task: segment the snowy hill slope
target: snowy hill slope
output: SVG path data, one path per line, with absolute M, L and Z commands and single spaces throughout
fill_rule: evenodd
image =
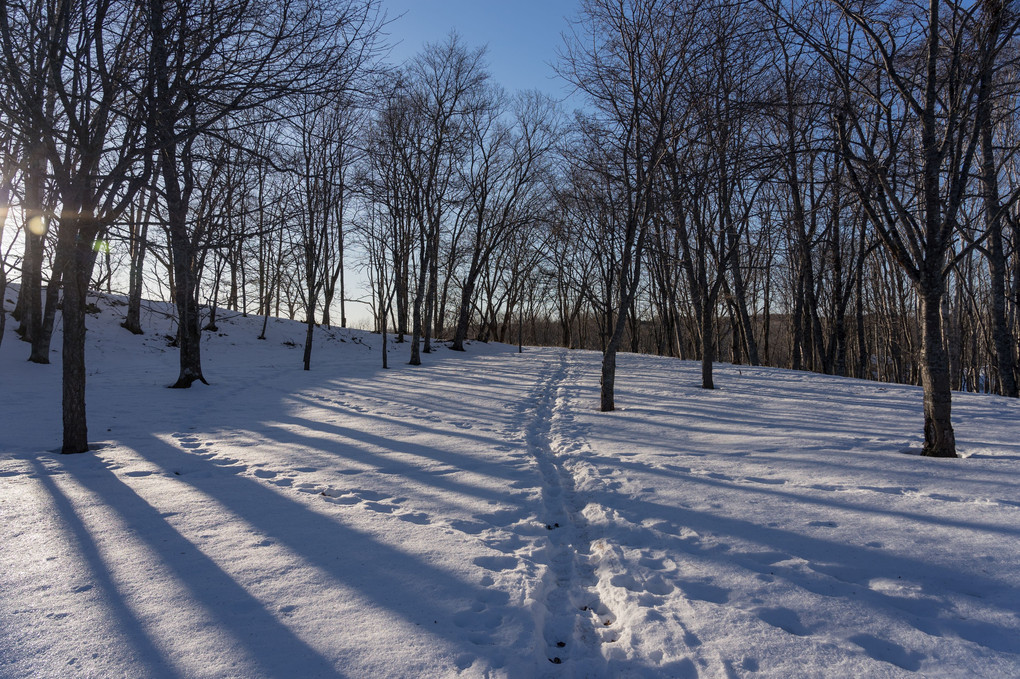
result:
M 59 353 L 51 366 L 31 365 L 10 324 L 0 352 L 0 677 L 777 677 L 1020 676 L 1020 402 L 961 393 L 953 404 L 961 460 L 920 459 L 919 389 L 762 368 L 718 366 L 719 391 L 701 391 L 696 364 L 645 356 L 621 355 L 617 413 L 597 413 L 598 354 L 473 344 L 465 356 L 442 348 L 419 367 L 407 366 L 405 344 L 391 355 L 391 371 L 379 369 L 378 337 L 354 331 L 317 332 L 312 372 L 300 371 L 303 325 L 271 320 L 267 341 L 257 341 L 261 319 L 226 314 L 202 345 L 207 386 L 170 391 L 178 359 L 162 335 L 171 332 L 165 306 L 152 304 L 142 322 L 148 334 L 137 338 L 118 327 L 121 309 L 106 302 L 89 321 L 89 424 L 94 453 L 60 457 Z

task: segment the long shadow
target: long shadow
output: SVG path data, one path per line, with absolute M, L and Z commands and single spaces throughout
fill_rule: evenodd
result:
M 687 482 L 715 487 L 721 489 L 749 493 L 755 493 L 789 500 L 793 502 L 817 505 L 850 511 L 894 517 L 931 524 L 994 533 L 1000 533 L 1011 536 L 1020 536 L 1020 527 L 1015 528 L 964 521 L 938 516 L 931 516 L 860 504 L 842 502 L 803 495 L 777 489 L 766 484 L 747 485 L 734 483 L 730 480 L 715 478 L 700 475 L 669 471 L 649 466 L 643 463 L 626 461 L 604 456 L 590 455 L 585 457 L 587 461 L 613 468 L 625 468 L 644 473 L 673 478 Z
M 965 483 L 979 485 L 984 484 L 1003 485 L 1003 477 L 993 467 L 972 465 L 957 467 L 963 461 L 952 458 L 923 458 L 900 450 L 894 453 L 883 454 L 882 463 L 889 459 L 905 462 L 908 467 L 902 463 L 888 469 L 898 477 L 909 477 L 913 483 L 930 484 L 933 479 L 933 472 L 950 472 L 964 468 L 966 475 L 957 479 Z M 881 477 L 882 467 L 876 467 L 876 458 L 871 455 L 858 457 L 841 455 L 828 446 L 801 447 L 797 449 L 813 452 L 820 451 L 819 457 L 778 452 L 774 449 L 752 451 L 757 455 L 750 460 L 761 463 L 777 462 L 793 464 L 803 468 L 813 467 L 822 470 L 842 469 L 847 475 L 844 480 L 847 484 L 863 482 L 856 474 L 860 471 L 867 472 L 874 477 Z M 983 459 L 1001 459 L 996 456 L 990 456 Z M 942 469 L 934 468 L 939 464 L 945 465 Z M 896 483 L 891 478 L 888 483 Z
M 392 546 L 376 541 L 370 536 L 314 511 L 255 480 L 215 465 L 196 455 L 189 454 L 153 436 L 151 448 L 141 447 L 139 454 L 169 474 L 174 467 L 204 461 L 208 469 L 202 472 L 181 474 L 180 480 L 211 496 L 254 528 L 279 543 L 287 546 L 302 559 L 320 569 L 345 586 L 358 590 L 362 597 L 440 637 L 447 628 L 435 625 L 437 619 L 451 620 L 457 611 L 458 602 L 464 604 L 484 598 L 485 590 Z M 463 651 L 478 655 L 484 654 L 485 646 L 472 645 L 453 632 L 446 640 Z
M 403 419 L 382 414 L 347 410 L 339 406 L 332 406 L 316 402 L 314 398 L 303 395 L 294 394 L 289 397 L 293 400 L 324 409 L 333 410 L 345 417 L 372 420 L 382 424 L 413 428 L 415 433 L 424 433 L 458 437 L 489 446 L 502 444 L 503 440 L 497 437 L 477 434 L 461 429 L 451 430 L 447 428 L 438 428 L 413 417 Z M 317 427 L 320 421 L 315 421 Z
M 170 525 L 158 511 L 118 478 L 113 472 L 95 463 L 86 473 L 76 474 L 72 467 L 67 470 L 78 482 L 98 495 L 109 509 L 118 513 L 125 525 L 138 527 L 132 533 L 160 557 L 161 561 L 190 592 L 206 613 L 255 659 L 260 675 L 284 678 L 294 677 L 296 669 L 303 676 L 344 677 L 333 664 L 274 617 L 264 606 L 211 559 Z M 144 630 L 143 626 L 132 616 L 133 629 Z M 101 563 L 101 558 L 96 552 L 93 557 Z M 260 632 L 253 637 L 252 628 Z M 54 486 L 51 492 L 60 493 Z M 117 591 L 111 584 L 111 592 Z
M 735 431 L 746 431 L 750 423 L 750 416 L 726 415 L 710 403 L 702 405 L 687 401 L 675 410 L 666 410 L 641 404 L 639 398 L 628 402 L 625 396 L 620 398 L 624 403 L 622 412 L 626 415 L 631 414 L 648 416 L 658 427 L 674 429 L 684 434 L 696 433 L 711 434 L 720 434 L 735 426 Z M 846 418 L 836 413 L 813 415 L 802 413 L 771 412 L 755 409 L 753 413 L 754 426 L 768 427 L 762 436 L 776 436 L 785 431 L 796 431 L 808 425 L 807 436 L 858 435 L 870 429 L 848 423 Z M 684 418 L 679 422 L 667 422 L 663 418 Z M 870 427 L 877 435 L 885 433 L 877 427 Z
M 508 467 L 491 462 L 484 462 L 484 458 L 466 455 L 422 444 L 416 441 L 402 441 L 368 433 L 367 429 L 358 429 L 291 416 L 283 416 L 276 419 L 281 424 L 294 424 L 320 432 L 343 437 L 349 441 L 328 452 L 323 448 L 324 440 L 299 433 L 292 430 L 276 429 L 271 438 L 279 443 L 296 444 L 315 448 L 332 457 L 346 459 L 373 466 L 388 472 L 400 474 L 405 473 L 419 479 L 422 475 L 421 468 L 394 457 L 386 457 L 364 448 L 370 446 L 391 452 L 426 458 L 461 470 L 487 474 L 495 478 L 506 478 L 508 483 L 513 480 L 507 475 Z M 484 488 L 464 483 L 445 475 L 431 475 L 429 483 L 437 488 L 490 501 L 506 501 L 511 495 L 504 490 Z
M 683 443 L 671 450 L 663 447 L 664 436 L 655 437 L 653 428 L 650 433 L 643 433 L 646 438 L 600 435 L 599 442 L 614 443 L 622 449 L 635 445 L 643 445 L 659 449 L 659 458 L 673 456 L 679 461 L 688 456 L 710 458 L 716 460 L 739 459 L 742 464 L 753 465 L 773 465 L 777 463 L 790 463 L 804 469 L 816 468 L 832 479 L 841 478 L 835 471 L 840 470 L 845 483 L 861 483 L 858 473 L 865 472 L 873 476 L 879 473 L 874 455 L 848 455 L 837 452 L 833 443 L 807 444 L 799 442 L 791 446 L 804 453 L 798 455 L 781 452 L 792 447 L 777 445 L 774 440 L 766 446 L 757 446 L 749 441 L 731 449 L 719 449 L 708 452 L 678 449 Z M 902 450 L 881 453 L 885 458 L 903 462 L 893 469 L 897 477 L 916 479 L 907 483 L 931 483 L 934 464 L 949 469 L 965 468 L 967 476 L 963 480 L 973 484 L 994 483 L 1002 484 L 1002 477 L 992 468 L 980 468 L 973 464 L 969 465 L 959 459 L 935 459 L 904 455 Z M 1000 456 L 973 455 L 972 457 L 988 460 L 1007 459 Z
M 105 607 L 116 624 L 119 635 L 132 648 L 135 661 L 144 666 L 150 677 L 174 677 L 170 661 L 147 634 L 141 620 L 136 616 L 119 591 L 91 533 L 81 521 L 72 501 L 61 491 L 53 480 L 50 472 L 35 457 L 28 457 L 36 475 L 48 493 L 67 531 L 65 537 L 74 543 L 76 553 L 83 558 L 89 569 L 93 580 L 102 594 Z M 86 639 L 80 639 L 83 645 L 90 642 Z
M 921 558 L 909 557 L 814 537 L 741 519 L 684 508 L 672 507 L 628 496 L 611 505 L 635 525 L 652 517 L 659 517 L 677 526 L 708 534 L 726 534 L 756 543 L 815 564 L 824 564 L 818 570 L 852 586 L 854 590 L 897 608 L 902 608 L 902 602 L 895 597 L 869 589 L 865 582 L 856 582 L 844 576 L 866 569 L 869 573 L 906 574 L 917 577 L 925 593 L 935 595 L 946 593 L 939 583 L 957 582 L 965 577 L 968 590 L 997 591 L 1012 601 L 1018 601 L 1020 591 L 1004 582 L 972 572 L 962 575 L 956 570 Z M 958 625 L 944 618 L 933 622 L 954 629 L 960 636 L 988 646 L 987 641 L 982 642 L 965 632 L 982 627 L 979 623 L 973 624 L 963 621 Z M 762 571 L 763 564 L 752 566 L 722 552 L 719 556 L 730 559 L 744 567 Z M 635 545 L 647 541 L 647 536 L 635 536 Z M 691 552 L 691 545 L 685 541 L 682 551 Z M 790 575 L 791 580 L 803 579 L 802 573 Z M 837 592 L 840 596 L 850 592 Z
M 473 401 L 472 397 L 477 396 L 484 400 L 492 400 L 494 396 L 492 384 L 502 382 L 503 375 L 520 379 L 520 372 L 499 369 L 487 364 L 475 366 L 484 373 L 484 377 L 461 373 L 450 375 L 438 369 L 431 373 L 436 378 L 447 377 L 456 381 L 457 387 L 448 398 L 429 398 L 426 402 L 421 399 L 421 375 L 401 373 L 387 375 L 386 381 L 361 384 L 357 387 L 357 395 L 385 403 L 389 406 L 405 407 L 413 411 L 426 410 L 438 416 L 445 415 L 460 418 L 477 417 L 494 422 L 500 413 Z M 521 399 L 527 395 L 522 386 Z M 495 392 L 500 396 L 506 396 L 505 392 Z

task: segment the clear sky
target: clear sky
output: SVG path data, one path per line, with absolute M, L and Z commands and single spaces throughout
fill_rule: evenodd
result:
M 383 8 L 391 18 L 397 17 L 388 28 L 390 43 L 397 43 L 389 57 L 392 62 L 398 63 L 416 54 L 425 43 L 441 41 L 454 28 L 469 47 L 488 45 L 487 59 L 493 80 L 509 90 L 537 89 L 562 99 L 570 90 L 555 74 L 552 67 L 562 43 L 561 33 L 567 29 L 569 20 L 576 15 L 578 3 L 574 0 L 382 0 Z
M 552 66 L 563 43 L 561 35 L 578 12 L 578 0 L 381 0 L 383 9 L 391 20 L 386 30 L 386 41 L 394 46 L 387 59 L 391 63 L 398 64 L 416 55 L 426 43 L 443 41 L 455 29 L 468 47 L 487 46 L 486 62 L 493 80 L 508 90 L 537 89 L 563 101 L 572 89 L 556 75 Z M 350 322 L 363 327 L 371 327 L 371 317 L 367 307 L 356 302 L 346 305 Z M 361 274 L 348 271 L 348 295 L 354 297 L 368 296 L 368 285 Z M 578 98 L 566 98 L 564 108 L 568 110 L 580 106 Z

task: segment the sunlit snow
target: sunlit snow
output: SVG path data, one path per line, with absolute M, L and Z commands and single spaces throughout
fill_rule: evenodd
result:
M 311 372 L 301 371 L 302 324 L 271 320 L 265 341 L 257 341 L 262 319 L 220 311 L 218 334 L 204 333 L 203 365 L 211 385 L 171 391 L 178 355 L 167 344 L 168 306 L 148 304 L 139 338 L 118 327 L 124 307 L 104 300 L 101 314 L 88 316 L 89 421 L 94 453 L 60 456 L 60 352 L 49 366 L 31 364 L 10 320 L 0 351 L 0 677 L 1015 677 L 1020 669 L 1020 402 L 992 396 L 954 395 L 954 422 L 962 460 L 921 459 L 920 389 L 773 369 L 718 365 L 716 391 L 703 392 L 697 363 L 628 354 L 620 357 L 616 413 L 597 413 L 599 354 L 473 343 L 463 355 L 441 346 L 418 367 L 406 366 L 407 345 L 395 345 L 388 372 L 380 369 L 379 336 L 347 330 L 317 331 Z

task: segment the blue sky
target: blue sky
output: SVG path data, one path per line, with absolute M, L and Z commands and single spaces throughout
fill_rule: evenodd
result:
M 391 54 L 391 61 L 400 62 L 418 52 L 424 43 L 443 40 L 454 28 L 470 47 L 488 45 L 487 59 L 493 79 L 509 90 L 538 89 L 561 99 L 568 91 L 566 85 L 556 77 L 551 66 L 562 43 L 561 33 L 567 29 L 569 21 L 577 12 L 577 0 L 383 0 L 383 8 L 392 18 L 404 14 L 388 27 L 390 43 L 400 41 Z

